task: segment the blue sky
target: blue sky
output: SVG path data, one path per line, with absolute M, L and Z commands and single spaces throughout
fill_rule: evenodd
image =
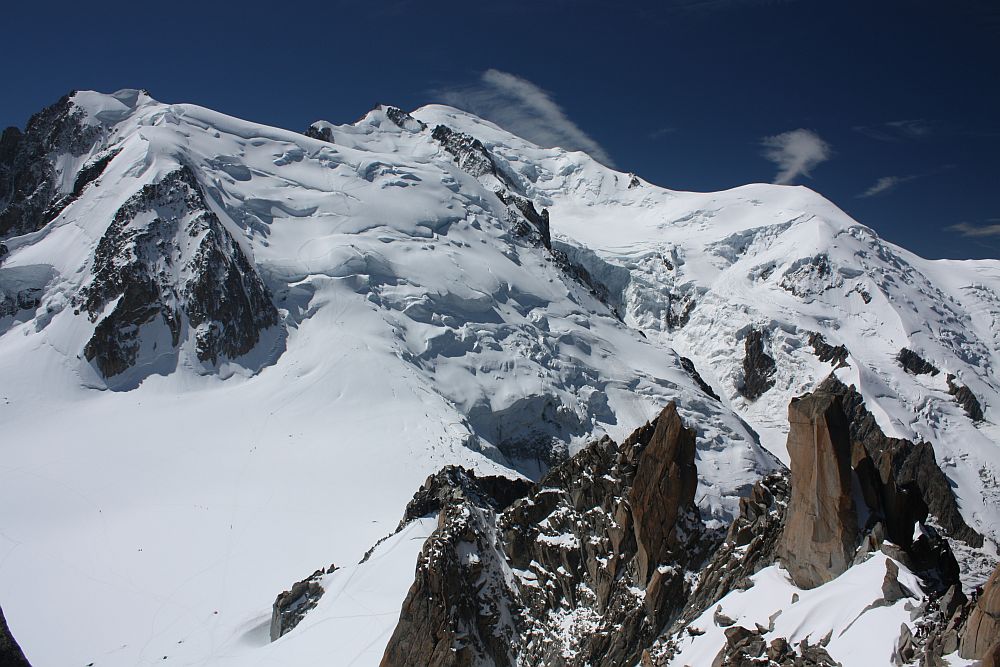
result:
M 0 125 L 23 125 L 29 115 L 71 89 L 144 87 L 161 101 L 197 103 L 252 120 L 300 130 L 316 119 L 350 122 L 379 101 L 409 108 L 440 101 L 464 106 L 539 142 L 587 150 L 604 161 L 669 188 L 712 191 L 758 181 L 800 183 L 816 189 L 884 237 L 928 257 L 1000 257 L 1000 6 L 993 0 L 841 0 L 667 0 L 651 3 L 546 0 L 483 3 L 414 1 L 304 3 L 299 1 L 219 3 L 178 0 L 170 3 L 21 3 L 5 9 L 5 81 L 0 93 Z

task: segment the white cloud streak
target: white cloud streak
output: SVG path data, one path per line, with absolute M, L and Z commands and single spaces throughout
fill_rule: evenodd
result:
M 948 227 L 945 230 L 957 232 L 963 237 L 970 238 L 979 238 L 1000 237 L 1000 224 L 978 225 L 974 225 L 966 222 L 962 222 Z M 990 222 L 998 222 L 997 219 L 991 219 Z
M 801 128 L 772 136 L 764 137 L 761 142 L 765 149 L 764 156 L 778 166 L 779 170 L 773 181 L 777 184 L 790 184 L 801 176 L 809 177 L 812 169 L 832 156 L 831 146 L 812 131 Z
M 887 192 L 893 189 L 899 185 L 916 179 L 920 177 L 919 175 L 908 175 L 904 176 L 888 176 L 880 178 L 864 192 L 857 196 L 863 198 L 870 197 Z
M 548 92 L 524 78 L 495 69 L 489 69 L 483 73 L 476 84 L 462 88 L 438 93 L 444 103 L 464 109 L 493 122 L 513 133 L 537 144 L 548 147 L 558 146 L 568 150 L 581 150 L 607 166 L 615 167 L 614 162 L 605 149 L 571 120 Z

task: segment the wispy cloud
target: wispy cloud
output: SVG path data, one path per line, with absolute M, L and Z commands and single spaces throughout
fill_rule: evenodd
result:
M 778 166 L 779 170 L 774 180 L 775 184 L 789 184 L 801 176 L 809 176 L 812 169 L 832 156 L 831 146 L 811 130 L 801 128 L 772 136 L 764 137 L 760 144 L 765 147 L 764 156 Z
M 877 179 L 875 183 L 862 193 L 856 196 L 859 198 L 866 198 L 886 193 L 905 183 L 918 179 L 938 175 L 942 173 L 956 168 L 956 164 L 945 164 L 945 165 L 920 173 L 898 176 L 885 176 Z
M 979 238 L 1000 237 L 1000 218 L 990 218 L 987 225 L 975 225 L 967 222 L 963 222 L 947 227 L 946 230 L 959 233 L 962 237 L 971 238 Z
M 582 150 L 603 164 L 614 167 L 614 162 L 605 149 L 572 121 L 554 100 L 551 94 L 527 79 L 495 69 L 489 69 L 482 74 L 476 83 L 461 88 L 435 92 L 444 103 L 470 111 L 532 142 L 548 147 L 558 146 L 570 150 Z
M 665 126 L 652 131 L 648 134 L 648 138 L 652 140 L 656 140 L 661 139 L 670 134 L 676 132 L 676 128 L 668 126 Z
M 864 192 L 857 196 L 860 198 L 866 198 L 885 193 L 904 183 L 917 179 L 921 175 L 906 175 L 904 176 L 886 176 L 880 178 Z
M 854 126 L 854 130 L 876 140 L 888 142 L 902 142 L 923 139 L 937 132 L 940 128 L 938 123 L 924 119 L 906 119 L 902 120 L 896 120 L 874 125 L 864 125 Z

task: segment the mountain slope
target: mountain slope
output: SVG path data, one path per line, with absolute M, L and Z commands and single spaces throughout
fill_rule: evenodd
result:
M 677 193 L 610 170 L 582 154 L 539 148 L 465 112 L 433 105 L 410 114 L 381 105 L 351 125 L 314 124 L 305 135 L 249 123 L 196 106 L 164 104 L 131 89 L 110 95 L 76 92 L 29 123 L 23 136 L 5 135 L 1 174 L 14 176 L 0 193 L 4 221 L 0 265 L 0 420 L 4 424 L 0 595 L 10 627 L 33 664 L 161 664 L 165 656 L 191 664 L 251 664 L 316 655 L 306 644 L 335 645 L 347 634 L 294 633 L 267 645 L 273 595 L 321 564 L 349 565 L 395 526 L 401 509 L 424 478 L 448 463 L 487 473 L 534 478 L 603 434 L 620 441 L 672 401 L 697 435 L 697 504 L 710 529 L 726 527 L 753 483 L 785 461 L 783 413 L 789 398 L 818 384 L 832 369 L 807 343 L 813 331 L 848 351 L 840 377 L 856 385 L 886 433 L 933 442 L 969 525 L 995 541 L 1000 527 L 996 422 L 1000 267 L 996 262 L 928 262 L 890 245 L 809 190 L 757 185 L 714 194 Z M 741 396 L 748 339 L 774 364 L 751 364 L 765 390 L 755 401 Z M 396 616 L 379 605 L 377 633 L 354 636 L 351 646 L 377 663 L 371 642 L 386 640 Z M 941 368 L 936 376 L 907 374 L 895 359 L 902 348 L 912 348 Z M 984 419 L 974 422 L 949 392 L 949 373 L 981 403 Z M 384 590 L 368 593 L 402 603 L 412 570 Z

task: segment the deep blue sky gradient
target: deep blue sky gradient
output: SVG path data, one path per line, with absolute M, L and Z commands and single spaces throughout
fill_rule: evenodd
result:
M 1000 5 L 994 0 L 848 0 L 840 1 L 670 0 L 654 3 L 500 0 L 490 3 L 413 1 L 304 3 L 300 1 L 224 3 L 177 1 L 156 3 L 19 3 L 5 8 L 4 72 L 0 95 L 0 126 L 23 125 L 30 115 L 71 89 L 147 88 L 160 101 L 196 103 L 254 121 L 300 130 L 317 118 L 339 123 L 355 120 L 378 101 L 410 108 L 438 100 L 440 92 L 472 84 L 490 67 L 517 75 L 548 91 L 569 117 L 604 148 L 620 167 L 668 188 L 714 190 L 775 178 L 776 168 L 762 156 L 761 138 L 798 128 L 811 129 L 832 146 L 833 156 L 799 181 L 819 191 L 884 237 L 928 257 L 1000 257 Z M 881 177 L 913 177 L 874 197 L 858 197 Z M 968 237 L 948 227 L 962 223 L 979 228 L 997 224 L 996 235 Z M 912 120 L 910 134 L 886 123 Z

